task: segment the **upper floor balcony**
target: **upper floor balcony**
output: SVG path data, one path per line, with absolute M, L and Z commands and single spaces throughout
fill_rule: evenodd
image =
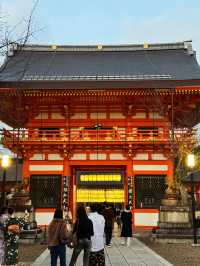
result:
M 2 137 L 1 142 L 4 144 L 40 144 L 38 143 L 46 144 L 65 143 L 81 144 L 88 143 L 92 144 L 101 143 L 121 144 L 126 143 L 139 143 L 148 144 L 153 142 L 156 143 L 165 143 L 170 141 L 169 130 L 162 128 L 148 128 L 138 127 L 140 128 L 128 129 L 120 129 L 116 128 L 106 129 L 101 128 L 91 129 L 84 128 L 74 129 L 60 129 L 56 128 L 52 129 L 43 128 L 37 129 L 29 129 L 7 130 L 3 129 L 1 133 Z

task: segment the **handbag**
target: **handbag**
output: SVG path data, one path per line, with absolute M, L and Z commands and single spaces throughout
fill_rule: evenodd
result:
M 77 236 L 78 224 L 79 224 L 77 219 L 77 227 L 75 232 L 72 231 L 69 238 L 69 243 L 68 241 L 67 245 L 69 248 L 74 248 L 77 244 L 78 243 Z
M 60 235 L 59 239 L 59 243 L 64 245 L 68 245 L 69 241 L 69 237 L 67 237 L 63 238 L 61 235 L 61 229 L 63 224 L 61 223 L 59 231 L 59 237 Z
M 77 233 L 75 232 L 76 233 L 72 233 L 70 239 L 69 243 L 66 245 L 70 248 L 74 248 L 77 244 Z

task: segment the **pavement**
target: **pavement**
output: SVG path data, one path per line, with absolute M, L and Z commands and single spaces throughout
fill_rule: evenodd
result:
M 112 240 L 112 246 L 109 248 L 105 248 L 106 266 L 147 266 L 171 266 L 173 265 L 152 250 L 136 238 L 132 238 L 130 247 L 128 247 L 121 245 L 121 237 L 114 237 Z M 50 258 L 49 251 L 45 250 L 36 260 L 31 266 L 50 266 Z M 68 265 L 71 257 L 72 251 L 71 249 L 67 248 L 67 256 L 66 254 L 67 261 L 67 265 Z M 82 252 L 79 257 L 77 261 L 76 266 L 82 266 Z

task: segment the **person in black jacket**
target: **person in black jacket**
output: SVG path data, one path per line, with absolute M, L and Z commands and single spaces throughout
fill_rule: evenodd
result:
M 76 262 L 79 255 L 82 250 L 84 250 L 83 262 L 83 266 L 88 266 L 89 264 L 89 258 L 91 247 L 91 236 L 95 235 L 94 234 L 93 228 L 93 224 L 91 220 L 87 216 L 85 208 L 82 206 L 78 208 L 77 213 L 77 219 L 74 226 L 73 233 L 76 233 L 77 237 L 77 243 L 75 247 L 74 248 L 69 266 L 71 266 L 75 265 Z

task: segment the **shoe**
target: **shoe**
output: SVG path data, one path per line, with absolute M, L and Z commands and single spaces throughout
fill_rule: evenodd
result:
M 125 245 L 125 242 L 121 242 L 121 245 Z
M 105 245 L 109 248 L 111 247 L 111 244 L 109 244 Z

